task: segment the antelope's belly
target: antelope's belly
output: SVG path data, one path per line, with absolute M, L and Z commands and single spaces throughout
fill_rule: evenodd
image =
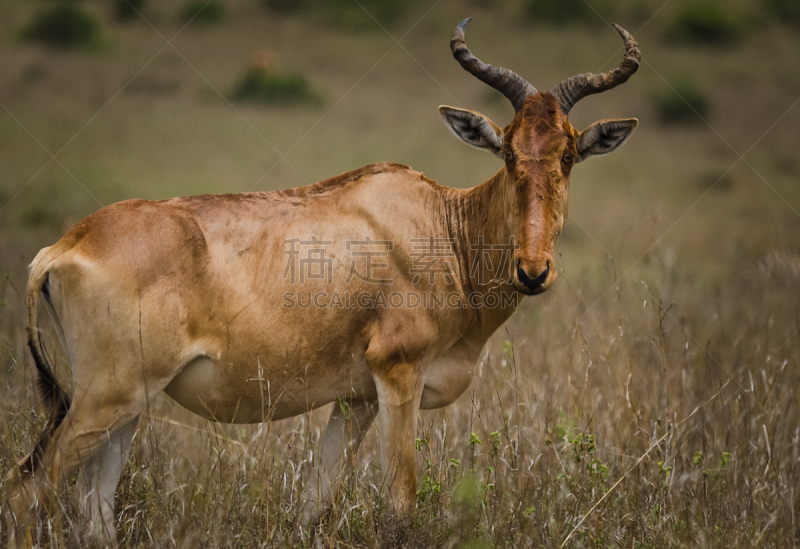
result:
M 283 419 L 301 414 L 340 398 L 351 398 L 371 400 L 376 398 L 375 386 L 366 368 L 354 368 L 349 366 L 320 368 L 314 372 L 306 370 L 292 372 L 265 366 L 261 368 L 237 367 L 232 364 L 202 356 L 191 360 L 168 385 L 164 390 L 170 397 L 187 409 L 207 419 L 224 423 L 252 423 Z

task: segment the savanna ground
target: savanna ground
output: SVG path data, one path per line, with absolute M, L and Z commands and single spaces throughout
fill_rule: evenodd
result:
M 318 4 L 309 0 L 296 12 L 286 2 L 224 1 L 219 16 L 184 24 L 181 2 L 146 2 L 143 19 L 118 22 L 110 2 L 79 2 L 101 25 L 94 45 L 64 52 L 21 40 L 22 28 L 52 1 L 17 1 L 0 4 L 0 208 L 1 476 L 31 448 L 45 421 L 24 336 L 26 267 L 40 248 L 51 244 L 86 214 L 120 199 L 290 188 L 377 161 L 405 162 L 445 185 L 467 187 L 480 183 L 501 167 L 493 156 L 467 148 L 448 133 L 435 110 L 440 103 L 480 110 L 502 126 L 510 120 L 511 107 L 456 65 L 447 46 L 455 23 L 472 15 L 467 42 L 480 59 L 510 67 L 544 90 L 576 72 L 607 70 L 619 61 L 620 39 L 602 20 L 613 18 L 636 35 L 645 59 L 639 71 L 624 87 L 582 101 L 570 116 L 579 129 L 600 118 L 638 117 L 642 123 L 627 146 L 612 155 L 583 163 L 573 171 L 570 218 L 558 245 L 559 283 L 545 295 L 528 299 L 487 347 L 473 386 L 451 408 L 421 414 L 418 447 L 419 508 L 408 524 L 388 520 L 381 495 L 377 432 L 371 429 L 335 509 L 313 542 L 316 546 L 525 547 L 797 546 L 800 541 L 800 185 L 799 28 L 776 1 L 719 3 L 709 29 L 682 38 L 678 24 L 690 1 L 567 2 L 566 25 L 529 16 L 549 2 L 399 2 L 395 12 L 377 2 Z M 309 544 L 290 535 L 297 502 L 314 462 L 329 407 L 293 419 L 247 427 L 207 423 L 163 398 L 143 417 L 117 493 L 118 539 L 122 547 L 278 547 Z M 237 80 L 254 62 L 299 73 L 312 85 L 315 100 L 298 106 L 231 102 Z M 45 547 L 75 546 L 75 514 L 41 533 Z M 69 366 L 51 343 L 59 376 L 69 388 Z M 716 20 L 732 32 L 707 44 Z

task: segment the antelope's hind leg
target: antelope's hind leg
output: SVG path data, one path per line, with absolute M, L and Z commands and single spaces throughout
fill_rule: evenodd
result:
M 114 504 L 116 490 L 138 422 L 139 415 L 113 434 L 81 468 L 76 484 L 77 502 L 83 514 L 89 521 L 89 534 L 92 541 L 96 541 L 100 545 L 114 544 L 116 539 Z
M 298 520 L 298 528 L 308 528 L 317 524 L 321 514 L 329 510 L 339 491 L 340 485 L 354 465 L 355 456 L 378 411 L 377 402 L 357 401 L 341 401 L 334 403 L 330 418 L 322 437 L 319 466 L 312 470 L 305 492 Z
M 32 473 L 26 474 L 16 470 L 10 478 L 8 493 L 9 510 L 8 523 L 8 547 L 26 547 L 32 544 L 37 515 L 43 508 L 48 511 L 51 519 L 59 516 L 60 506 L 57 496 L 57 490 L 71 474 L 80 469 L 84 469 L 81 491 L 87 488 L 96 490 L 94 495 L 90 494 L 85 507 L 90 513 L 93 525 L 101 537 L 96 540 L 102 544 L 114 544 L 116 540 L 113 518 L 113 498 L 124 458 L 136 427 L 136 421 L 146 405 L 144 394 L 122 398 L 119 392 L 104 393 L 92 390 L 92 384 L 88 390 L 76 397 L 63 421 L 48 441 L 38 466 Z M 90 500 L 96 498 L 97 506 Z

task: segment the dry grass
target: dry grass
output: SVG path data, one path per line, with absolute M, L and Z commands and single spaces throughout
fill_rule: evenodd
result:
M 738 157 L 719 136 L 743 154 L 790 106 L 800 92 L 795 52 L 800 39 L 792 30 L 774 25 L 727 52 L 665 47 L 662 29 L 678 9 L 670 4 L 638 37 L 648 62 L 623 90 L 585 101 L 572 118 L 580 128 L 598 118 L 638 116 L 643 122 L 630 144 L 614 155 L 578 166 L 573 177 L 570 220 L 559 244 L 560 281 L 547 295 L 529 300 L 488 346 L 477 378 L 466 395 L 446 410 L 421 413 L 417 470 L 420 499 L 416 515 L 402 525 L 387 519 L 381 499 L 377 433 L 371 430 L 337 506 L 312 543 L 290 537 L 296 503 L 313 466 L 328 409 L 264 426 L 226 426 L 201 421 L 165 398 L 141 422 L 117 495 L 118 538 L 122 547 L 396 546 L 489 547 L 561 546 L 615 546 L 792 547 L 800 543 L 800 333 L 800 190 L 797 186 L 798 111 L 791 111 L 729 172 Z M 34 9 L 23 2 L 1 6 L 0 101 L 49 149 L 56 152 L 110 100 L 103 112 L 58 157 L 88 191 L 55 162 L 24 187 L 50 157 L 6 111 L 0 115 L 0 223 L 2 391 L 0 402 L 0 475 L 29 450 L 44 421 L 23 336 L 25 267 L 36 252 L 101 204 L 125 198 L 292 187 L 381 159 L 409 163 L 446 185 L 472 186 L 498 169 L 495 159 L 464 148 L 441 125 L 434 108 L 442 103 L 483 110 L 501 124 L 508 122 L 507 106 L 486 101 L 484 87 L 465 76 L 446 50 L 452 24 L 472 14 L 471 47 L 483 60 L 503 62 L 545 88 L 570 73 L 599 69 L 620 44 L 608 30 L 530 28 L 519 22 L 522 7 L 440 4 L 402 43 L 436 81 L 380 31 L 350 36 L 295 16 L 281 18 L 245 1 L 231 1 L 222 25 L 186 28 L 174 45 L 208 80 L 202 79 L 176 52 L 166 49 L 114 99 L 116 92 L 165 44 L 144 22 L 106 29 L 112 45 L 104 52 L 53 54 L 12 40 Z M 279 54 L 282 67 L 304 71 L 329 97 L 330 110 L 231 108 L 210 87 L 227 92 L 252 55 L 266 49 Z M 650 99 L 687 72 L 710 94 L 710 128 L 659 127 Z M 178 2 L 150 4 L 154 25 L 169 38 L 178 31 Z M 44 536 L 51 547 L 76 546 L 74 515 Z M 399 39 L 430 7 L 421 6 L 391 30 Z M 84 3 L 101 19 L 106 3 Z M 280 150 L 300 173 L 287 165 L 265 140 Z M 68 379 L 68 365 L 58 360 L 59 376 Z
M 379 451 L 375 429 L 370 433 L 337 505 L 315 541 L 323 546 L 456 546 L 495 547 L 558 546 L 571 534 L 569 546 L 665 547 L 682 545 L 786 547 L 796 543 L 800 469 L 798 306 L 798 298 L 786 299 L 800 278 L 789 266 L 798 257 L 768 260 L 725 290 L 710 295 L 666 268 L 653 283 L 673 285 L 672 292 L 683 294 L 683 307 L 666 310 L 641 285 L 622 278 L 601 298 L 601 289 L 577 291 L 568 280 L 557 297 L 529 301 L 488 348 L 473 387 L 451 408 L 422 414 L 418 436 L 419 506 L 408 524 L 387 522 L 380 493 Z M 290 535 L 297 500 L 315 465 L 319 439 L 329 408 L 299 418 L 258 426 L 219 426 L 196 418 L 165 399 L 143 418 L 117 496 L 120 545 L 127 547 L 258 547 L 308 546 Z M 0 469 L 4 472 L 30 447 L 40 424 L 29 364 L 5 378 Z M 21 330 L 6 326 L 6 348 L 18 362 L 30 362 L 21 350 Z M 72 528 L 69 523 L 52 537 L 52 547 L 69 546 Z M 15 299 L 8 305 L 22 318 L 22 306 Z

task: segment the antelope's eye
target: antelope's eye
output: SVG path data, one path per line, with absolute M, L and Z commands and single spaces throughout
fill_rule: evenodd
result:
M 575 159 L 573 155 L 569 153 L 565 153 L 562 159 L 562 162 L 569 164 L 573 163 Z
M 504 160 L 508 162 L 513 160 L 514 158 L 514 156 L 513 151 L 510 150 L 506 150 L 504 154 Z

